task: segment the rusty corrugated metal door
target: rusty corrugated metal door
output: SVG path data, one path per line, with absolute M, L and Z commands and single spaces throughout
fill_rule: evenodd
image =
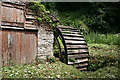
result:
M 0 69 L 2 66 L 2 41 L 1 32 L 0 35 Z M 0 0 L 0 27 L 1 27 L 1 6 L 2 2 Z M 0 28 L 0 29 L 1 29 L 1 28 Z
M 4 65 L 11 63 L 16 64 L 25 64 L 30 63 L 35 60 L 37 52 L 37 36 L 36 32 L 24 31 L 15 31 L 11 30 L 13 31 L 3 30 L 1 32 L 0 30 L 0 35 L 1 33 L 0 37 L 2 37 L 2 58 Z
M 23 28 L 24 26 L 25 19 L 24 14 L 24 6 L 11 3 L 7 3 L 3 2 L 1 8 L 1 17 L 2 15 L 1 19 L 2 17 L 1 27 L 12 27 L 10 28 L 15 27 Z
M 2 2 L 0 9 L 0 14 L 1 18 L 0 19 L 1 19 L 0 24 L 1 24 L 0 28 L 1 26 L 0 35 L 0 54 L 1 52 L 0 58 L 3 64 L 6 65 L 11 63 L 16 64 L 26 64 L 31 62 L 35 60 L 37 52 L 37 31 L 31 30 L 32 31 L 25 30 L 24 26 L 26 18 L 25 17 L 24 8 L 24 4 L 22 5 L 23 4 L 19 4 L 8 2 Z

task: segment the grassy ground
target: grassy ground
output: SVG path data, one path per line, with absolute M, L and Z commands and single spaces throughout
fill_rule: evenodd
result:
M 90 57 L 89 66 L 89 70 L 95 71 L 101 68 L 107 67 L 108 66 L 112 66 L 119 67 L 118 63 L 119 61 L 119 56 L 118 58 L 119 54 L 119 52 L 118 54 L 119 50 L 118 45 L 114 45 L 100 44 L 88 44 Z
M 88 41 L 86 42 L 90 44 L 95 43 L 102 44 L 100 43 L 104 44 L 115 45 L 119 45 L 120 47 L 120 34 L 109 34 L 111 33 L 107 34 L 101 34 L 97 32 L 95 33 L 96 32 L 91 32 L 87 34 L 84 34 L 85 40 Z
M 22 66 L 18 65 L 13 67 L 4 67 L 3 70 L 4 68 L 3 73 L 3 78 L 116 78 L 118 75 L 118 70 L 120 70 L 116 67 L 112 66 L 113 67 L 108 66 L 100 69 L 94 72 L 92 71 L 87 71 L 81 72 L 71 66 L 68 66 L 60 62 L 56 62 L 56 63 L 51 64 L 47 64 L 31 65 L 26 65 Z
M 72 66 L 69 66 L 59 61 L 54 62 L 56 63 L 51 63 L 47 62 L 44 64 L 35 64 L 23 65 L 19 65 L 7 67 L 3 67 L 2 70 L 2 77 L 5 78 L 118 78 L 119 74 L 118 75 L 119 70 L 118 61 L 118 50 L 119 50 L 117 46 L 113 45 L 96 44 L 88 44 L 90 52 L 90 56 L 89 71 L 83 71 L 81 72 L 77 70 L 77 69 Z
M 88 44 L 90 55 L 97 55 L 106 56 L 107 55 L 111 56 L 115 57 L 113 56 L 118 57 L 118 53 L 120 49 L 119 50 L 118 45 L 114 45 L 100 44 Z

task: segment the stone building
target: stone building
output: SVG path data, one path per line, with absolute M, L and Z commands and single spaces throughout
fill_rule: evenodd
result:
M 5 65 L 6 65 L 10 63 L 19 64 L 27 64 L 35 61 L 36 57 L 40 59 L 46 59 L 46 56 L 53 56 L 53 44 L 54 40 L 53 31 L 52 27 L 48 26 L 44 25 L 46 24 L 41 24 L 39 27 L 36 22 L 37 22 L 37 18 L 31 10 L 25 8 L 25 6 L 24 2 L 21 2 L 21 0 L 3 0 L 1 1 L 0 2 L 0 62 L 1 60 L 0 65 L 4 64 Z

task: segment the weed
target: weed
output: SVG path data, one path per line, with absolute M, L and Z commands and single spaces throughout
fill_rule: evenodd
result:
M 46 57 L 47 62 L 53 63 L 57 60 L 56 59 L 55 57 L 50 57 L 48 54 Z
M 100 34 L 96 32 L 95 34 L 95 32 L 91 32 L 87 34 L 84 34 L 85 40 L 88 41 L 86 42 L 90 44 L 93 43 L 99 43 L 113 45 L 120 45 L 119 41 L 118 34 Z
M 72 58 L 68 60 L 71 62 L 75 62 L 76 61 L 75 58 Z

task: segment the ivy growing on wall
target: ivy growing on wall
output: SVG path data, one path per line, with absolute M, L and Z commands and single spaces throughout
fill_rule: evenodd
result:
M 27 5 L 26 6 L 34 12 L 37 17 L 37 19 L 39 23 L 39 24 L 43 23 L 47 25 L 51 25 L 49 26 L 54 27 L 60 23 L 58 22 L 54 22 L 53 20 L 53 16 L 51 15 L 49 10 L 46 10 L 45 6 L 42 4 L 40 3 L 42 2 L 29 2 L 25 4 Z

